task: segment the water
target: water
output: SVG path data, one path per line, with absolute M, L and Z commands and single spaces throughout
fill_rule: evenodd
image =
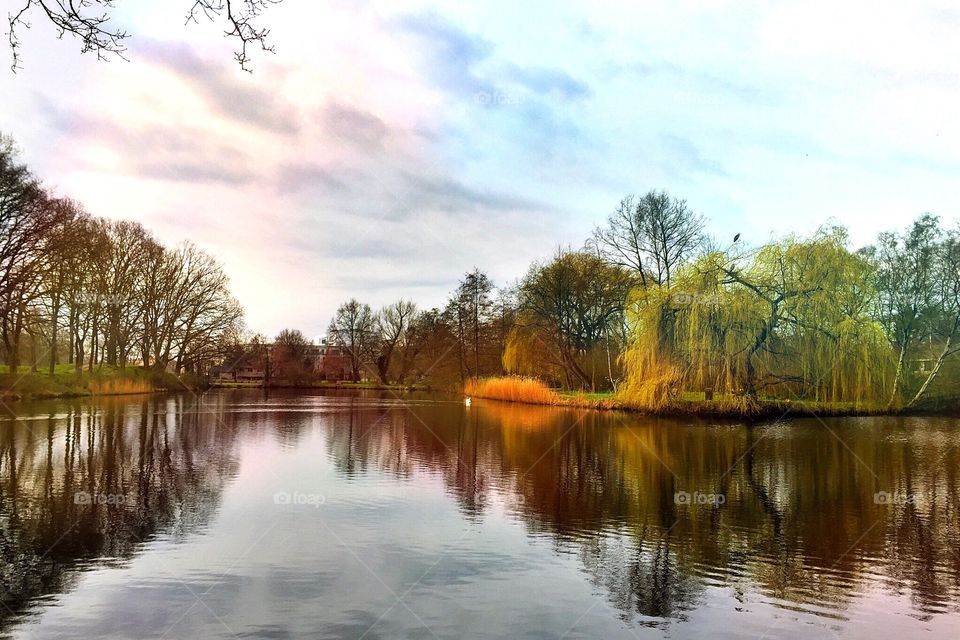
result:
M 960 632 L 960 420 L 949 418 L 787 419 L 748 426 L 503 404 L 412 396 L 306 395 L 235 391 L 205 394 L 23 404 L 0 419 L 0 635 L 34 638 L 485 638 L 956 638 Z

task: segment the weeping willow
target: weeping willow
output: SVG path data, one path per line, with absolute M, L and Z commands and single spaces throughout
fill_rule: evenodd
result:
M 893 351 L 881 327 L 868 316 L 873 297 L 872 272 L 867 262 L 846 249 L 846 233 L 832 228 L 806 240 L 790 238 L 745 255 L 714 251 L 680 271 L 670 287 L 649 287 L 634 291 L 627 307 L 632 336 L 622 358 L 626 376 L 620 392 L 626 401 L 649 409 L 661 409 L 681 399 L 716 393 L 716 402 L 744 410 L 764 399 L 850 405 L 861 410 L 880 408 L 891 387 L 896 364 Z

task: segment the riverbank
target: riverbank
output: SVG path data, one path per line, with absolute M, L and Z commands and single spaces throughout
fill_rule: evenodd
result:
M 759 419 L 780 417 L 788 414 L 795 417 L 810 416 L 853 416 L 890 414 L 895 412 L 859 407 L 851 403 L 829 403 L 768 399 L 748 400 L 742 397 L 715 397 L 711 401 L 693 394 L 672 400 L 667 404 L 655 407 L 644 406 L 622 399 L 612 392 L 606 393 L 569 392 L 553 390 L 537 378 L 500 377 L 466 381 L 463 394 L 469 397 L 527 404 L 613 411 L 622 411 L 661 416 L 685 416 Z
M 317 381 L 302 383 L 290 383 L 274 382 L 267 384 L 256 382 L 252 383 L 238 382 L 213 382 L 209 383 L 209 388 L 258 388 L 281 389 L 329 389 L 383 391 L 405 392 L 414 391 L 431 391 L 429 386 L 420 384 L 408 385 L 386 384 L 371 382 L 329 381 Z
M 78 374 L 71 365 L 58 365 L 52 375 L 47 371 L 39 370 L 34 373 L 25 368 L 15 373 L 5 372 L 0 375 L 0 400 L 8 401 L 82 397 L 87 396 L 140 394 L 197 388 L 203 386 L 201 380 L 184 379 L 172 373 L 131 366 L 123 367 L 101 366 L 92 371 L 84 370 Z

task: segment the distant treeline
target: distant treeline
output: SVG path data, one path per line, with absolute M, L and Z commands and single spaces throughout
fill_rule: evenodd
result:
M 53 372 L 58 364 L 72 364 L 78 372 L 104 365 L 122 367 L 134 363 L 157 370 L 201 372 L 211 360 L 222 356 L 224 343 L 237 341 L 242 329 L 242 309 L 229 292 L 227 279 L 217 261 L 187 242 L 174 248 L 164 247 L 141 224 L 90 217 L 76 201 L 52 195 L 20 160 L 13 140 L 0 136 L 0 334 L 3 361 L 12 373 L 21 365 Z
M 468 273 L 443 308 L 419 311 L 413 302 L 402 300 L 376 311 L 355 299 L 341 305 L 329 327 L 329 339 L 350 354 L 355 378 L 378 378 L 383 382 L 431 381 L 438 384 L 461 384 L 468 379 L 508 373 L 535 376 L 568 390 L 615 391 L 624 402 L 650 410 L 664 408 L 679 400 L 709 399 L 745 410 L 765 399 L 811 402 L 872 410 L 899 409 L 930 401 L 956 400 L 960 326 L 960 234 L 942 227 L 937 217 L 925 213 L 902 232 L 883 232 L 872 246 L 851 250 L 846 229 L 829 225 L 808 238 L 792 236 L 760 246 L 747 246 L 737 233 L 724 244 L 706 236 L 704 218 L 664 192 L 650 192 L 640 198 L 626 197 L 580 249 L 560 249 L 548 260 L 535 262 L 515 286 L 497 289 L 479 269 Z

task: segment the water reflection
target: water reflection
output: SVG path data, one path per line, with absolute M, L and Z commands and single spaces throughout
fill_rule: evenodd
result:
M 925 418 L 816 419 L 753 425 L 714 424 L 484 402 L 465 408 L 459 402 L 412 396 L 401 399 L 347 394 L 318 396 L 237 392 L 177 397 L 37 404 L 0 423 L 0 630 L 44 610 L 45 596 L 71 591 L 83 569 L 130 562 L 152 537 L 188 540 L 217 519 L 225 489 L 234 481 L 282 472 L 257 456 L 266 438 L 285 451 L 297 452 L 309 438 L 319 437 L 333 473 L 333 504 L 349 526 L 379 533 L 399 548 L 422 549 L 423 529 L 396 527 L 377 509 L 415 499 L 417 492 L 441 482 L 466 526 L 476 528 L 481 540 L 491 522 L 521 522 L 529 545 L 547 543 L 557 559 L 574 558 L 581 579 L 602 597 L 608 610 L 595 612 L 631 628 L 710 632 L 723 611 L 760 632 L 777 623 L 769 608 L 790 614 L 789 620 L 818 619 L 828 631 L 852 622 L 869 627 L 875 612 L 907 616 L 922 628 L 956 631 L 960 585 L 960 502 L 957 489 L 960 447 L 956 420 Z M 264 552 L 270 563 L 271 591 L 285 602 L 329 592 L 327 586 L 303 580 L 305 570 L 324 576 L 338 575 L 332 566 L 281 566 Z M 478 559 L 467 553 L 453 560 L 481 576 L 480 563 L 505 574 L 523 563 L 526 550 L 516 545 Z M 352 592 L 351 615 L 363 617 L 349 632 L 364 632 L 382 613 Z M 282 526 L 303 526 L 306 537 L 335 522 L 319 511 Z M 488 607 L 500 607 L 518 595 L 497 592 L 474 596 Z M 267 520 L 276 514 L 250 500 L 235 508 Z M 556 629 L 587 633 L 590 619 L 571 618 Z M 451 588 L 435 573 L 423 603 Z M 345 624 L 338 609 L 321 624 L 329 631 Z M 531 608 L 541 606 L 536 593 L 519 597 Z M 441 560 L 424 552 L 424 563 L 431 568 Z M 307 483 L 311 471 L 297 471 Z M 458 574 L 457 586 L 471 581 Z M 422 611 L 424 625 L 435 621 Z
M 642 623 L 656 623 L 696 607 L 706 587 L 741 584 L 779 602 L 817 615 L 841 618 L 850 601 L 878 585 L 910 600 L 919 619 L 957 610 L 960 581 L 960 525 L 957 473 L 960 451 L 956 420 L 932 418 L 869 418 L 821 421 L 809 419 L 758 425 L 722 425 L 482 402 L 465 412 L 441 406 L 412 406 L 404 412 L 375 409 L 333 421 L 329 430 L 330 447 L 344 471 L 372 465 L 401 477 L 418 468 L 440 472 L 465 514 L 476 517 L 497 497 L 523 520 L 532 534 L 551 536 L 559 547 L 574 546 L 592 582 L 606 590 L 613 606 Z M 678 494 L 723 496 L 723 503 L 678 504 Z
M 137 401 L 110 399 L 94 405 L 50 403 L 46 415 L 35 411 L 19 420 L 9 414 L 0 425 L 0 557 L 3 569 L 0 579 L 0 628 L 38 596 L 70 589 L 77 571 L 96 559 L 121 564 L 158 531 L 179 539 L 202 528 L 215 513 L 222 488 L 236 472 L 236 430 L 222 418 L 213 421 L 185 396 L 160 402 L 150 398 Z

